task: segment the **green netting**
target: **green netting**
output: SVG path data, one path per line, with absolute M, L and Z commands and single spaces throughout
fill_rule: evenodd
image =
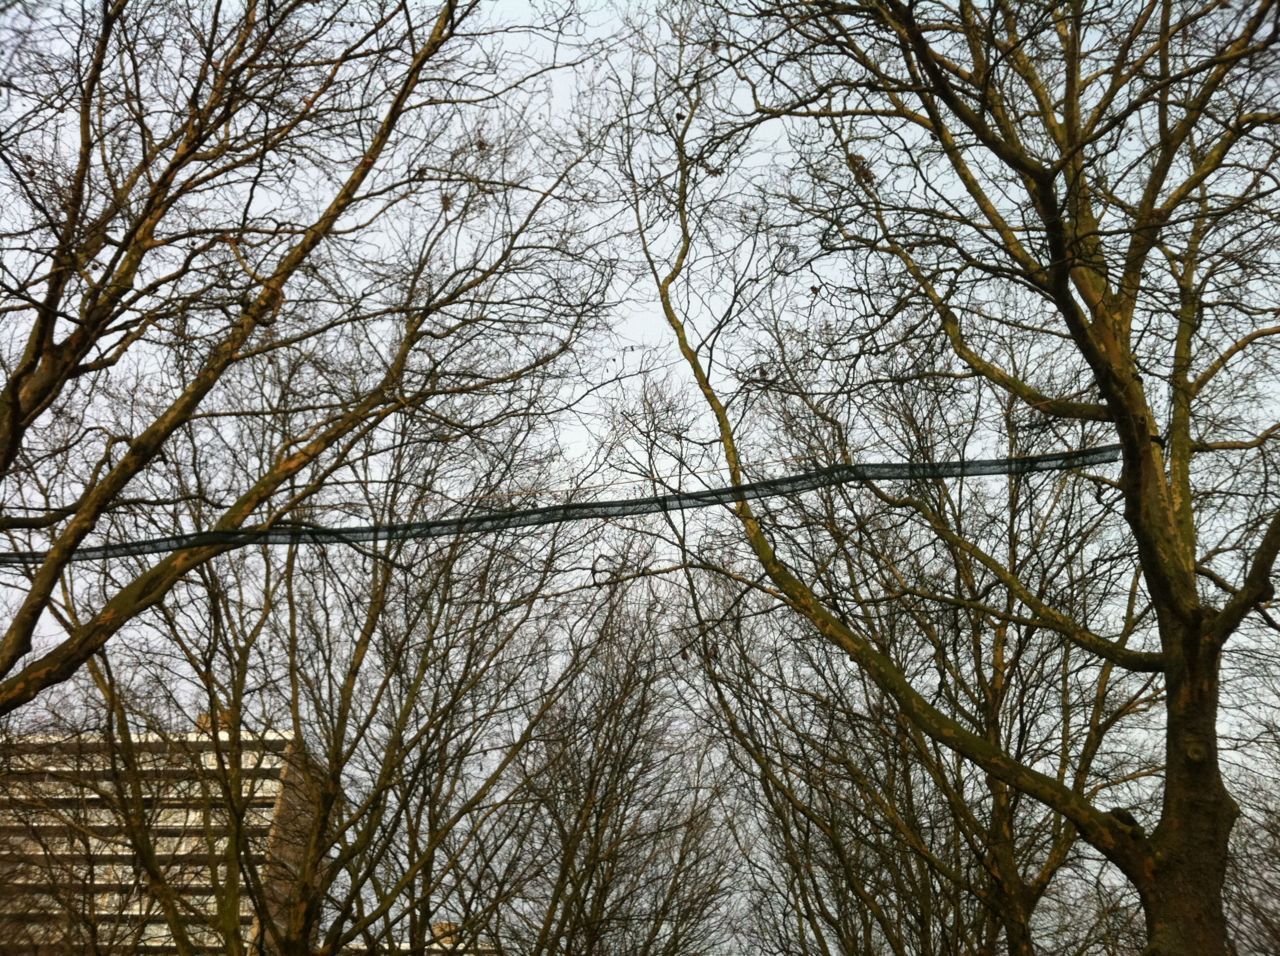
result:
M 1118 444 L 1035 456 L 924 463 L 875 463 L 837 466 L 734 486 L 635 498 L 568 503 L 528 508 L 490 511 L 428 521 L 336 527 L 287 525 L 226 531 L 193 532 L 162 537 L 81 547 L 70 560 L 81 561 L 162 553 L 194 547 L 215 546 L 236 548 L 254 544 L 358 544 L 392 540 L 495 532 L 509 529 L 557 523 L 688 510 L 749 500 L 794 494 L 852 482 L 1016 474 L 1069 469 L 1115 461 L 1119 456 Z M 29 565 L 43 561 L 46 551 L 0 552 L 0 565 Z

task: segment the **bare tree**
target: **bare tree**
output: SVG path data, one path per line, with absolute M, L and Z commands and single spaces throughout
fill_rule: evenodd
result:
M 1273 4 L 931 5 L 746 2 L 672 21 L 619 146 L 618 162 L 658 301 L 709 417 L 706 432 L 734 485 L 768 473 L 773 459 L 824 466 L 871 455 L 927 461 L 1020 454 L 1046 440 L 1059 448 L 1118 442 L 1120 470 L 1061 478 L 1080 507 L 1068 527 L 1102 526 L 1111 568 L 1099 595 L 1082 606 L 1067 602 L 1036 552 L 1009 552 L 1007 535 L 952 520 L 974 496 L 972 480 L 942 489 L 920 481 L 869 486 L 870 495 L 936 557 L 895 586 L 945 612 L 977 615 L 976 637 L 989 649 L 1018 631 L 1080 662 L 1082 689 L 1156 681 L 1163 707 L 1153 720 L 1134 720 L 1136 753 L 1123 746 L 1098 754 L 1118 780 L 1150 765 L 1142 740 L 1159 739 L 1160 786 L 1133 812 L 1099 803 L 1095 767 L 1081 760 L 1063 772 L 986 730 L 978 714 L 941 705 L 936 693 L 955 693 L 958 648 L 926 674 L 905 665 L 884 646 L 881 624 L 855 606 L 860 569 L 816 562 L 811 537 L 827 536 L 838 559 L 840 536 L 853 537 L 862 513 L 852 508 L 823 523 L 745 500 L 734 507 L 740 533 L 773 596 L 849 657 L 912 729 L 992 778 L 998 788 L 1039 801 L 1121 872 L 1142 901 L 1149 953 L 1226 953 L 1230 946 L 1222 895 L 1237 804 L 1224 784 L 1218 734 L 1224 654 L 1231 641 L 1247 647 L 1269 629 L 1280 521 L 1271 475 L 1275 412 L 1274 251 L 1276 247 L 1274 66 L 1277 13 Z M 891 524 L 855 542 L 877 556 L 893 554 L 903 536 Z
M 314 5 L 306 0 L 211 7 L 182 0 L 119 0 L 104 5 L 21 5 L 6 11 L 6 120 L 0 135 L 5 336 L 0 351 L 0 475 L 9 548 L 27 554 L 20 581 L 11 580 L 0 657 L 0 711 L 10 711 L 71 674 L 137 614 L 157 603 L 183 577 L 231 545 L 222 533 L 315 519 L 304 502 L 370 520 L 333 481 L 353 446 L 374 432 L 426 443 L 446 441 L 529 411 L 528 395 L 541 389 L 543 415 L 560 405 L 555 375 L 599 313 L 609 269 L 591 251 L 569 178 L 592 133 L 534 123 L 528 111 L 551 94 L 543 78 L 575 50 L 555 38 L 574 23 L 562 10 L 522 23 L 498 24 L 480 3 Z M 199 546 L 159 548 L 158 557 L 142 563 L 72 563 L 95 540 L 111 545 L 191 531 L 216 532 Z
M 723 818 L 723 774 L 715 755 L 690 722 L 690 714 L 679 693 L 668 615 L 661 611 L 659 591 L 639 586 L 616 590 L 595 628 L 589 662 L 520 756 L 522 797 L 533 811 L 526 837 L 511 847 L 533 874 L 506 912 L 501 937 L 508 951 L 531 955 L 580 953 L 661 956 L 717 951 L 730 938 L 735 859 Z
M 493 931 L 499 910 L 518 894 L 530 871 L 514 845 L 527 836 L 531 816 L 516 762 L 586 659 L 594 612 L 576 570 L 597 542 L 591 530 L 567 526 L 498 535 L 380 541 L 348 547 L 254 547 L 219 556 L 201 565 L 128 625 L 128 640 L 114 643 L 90 661 L 88 673 L 47 699 L 57 712 L 107 728 L 108 753 L 120 772 L 109 823 L 134 860 L 170 943 L 182 952 L 367 952 L 474 943 Z M 356 441 L 331 484 L 355 506 L 401 521 L 421 520 L 452 506 L 473 510 L 526 502 L 551 481 L 543 400 L 555 380 L 544 375 L 521 390 L 468 390 L 452 397 L 450 413 L 475 427 L 451 432 L 446 442 L 422 419 L 401 415 Z M 260 780 L 264 741 L 289 751 L 279 798 L 264 805 Z M 158 750 L 189 776 L 196 793 L 157 793 L 147 760 Z M 161 826 L 172 797 L 190 798 L 198 815 Z M 40 701 L 11 718 L 19 729 L 43 707 Z M 190 846 L 173 859 L 173 826 Z M 208 721 L 196 744 L 188 742 L 202 713 Z M 106 704 L 86 713 L 86 691 Z
M 1061 895 L 1080 881 L 1063 873 L 1088 864 L 1078 852 L 1076 831 L 1061 815 L 1012 790 L 925 735 L 836 648 L 806 641 L 803 627 L 768 598 L 739 593 L 751 574 L 743 565 L 724 596 L 695 577 L 702 630 L 717 659 L 702 657 L 720 718 L 752 789 L 755 816 L 775 865 L 760 867 L 766 894 L 786 885 L 804 921 L 774 920 L 798 951 L 895 952 L 1036 951 L 1035 938 L 1052 950 L 1089 938 L 1090 925 L 1080 905 L 1054 947 L 1049 927 Z M 858 621 L 938 709 L 971 725 L 1022 760 L 1048 767 L 1065 782 L 1080 778 L 1094 800 L 1126 814 L 1143 795 L 1142 764 L 1133 759 L 1120 771 L 1111 753 L 1130 743 L 1113 732 L 1158 702 L 1148 680 L 1112 680 L 1013 615 L 1009 596 L 996 600 L 997 585 L 964 557 L 942 551 L 868 496 L 836 492 L 817 496 L 816 508 L 797 497 L 784 505 L 793 529 L 785 533 L 797 555 L 807 548 L 805 566 L 844 620 Z M 969 494 L 948 517 L 972 536 L 994 521 L 1007 536 L 1007 553 L 1041 564 L 1042 584 L 1054 581 L 1059 604 L 1083 607 L 1098 596 L 1112 558 L 1070 520 L 1078 506 L 1055 479 L 1015 477 L 1013 496 Z M 950 493 L 940 480 L 920 494 Z M 1154 777 L 1159 761 L 1151 753 L 1145 771 Z M 1074 541 L 1056 536 L 1069 528 L 1078 534 Z
M 374 951 L 407 946 L 415 952 L 450 939 L 474 942 L 493 929 L 500 908 L 520 893 L 529 870 L 513 845 L 527 838 L 529 817 L 515 765 L 578 670 L 584 654 L 572 616 L 543 592 L 565 554 L 553 542 L 537 560 L 521 545 L 480 549 L 453 542 L 436 548 L 393 546 L 401 558 L 414 551 L 425 570 L 407 571 L 388 553 L 351 562 L 323 552 L 279 557 L 263 602 L 258 555 L 239 555 L 244 590 L 226 586 L 234 565 L 223 558 L 208 565 L 225 576 L 199 596 L 195 584 L 181 586 L 157 607 L 156 635 L 131 647 L 119 646 L 89 664 L 107 706 L 84 714 L 99 730 L 86 736 L 114 769 L 99 785 L 107 800 L 87 834 L 111 832 L 116 850 L 97 839 L 77 858 L 82 892 L 67 884 L 64 903 L 85 906 L 96 900 L 92 868 L 122 854 L 133 861 L 138 893 L 153 906 L 120 910 L 123 927 L 136 936 L 150 923 L 181 953 L 292 953 Z M 51 869 L 35 867 L 50 879 L 25 880 L 30 891 L 57 908 Z M 285 762 L 263 800 L 264 760 Z M 64 797 L 84 785 L 71 774 L 58 791 Z M 204 615 L 213 625 L 197 631 L 186 615 Z M 52 809 L 34 798 L 30 813 L 48 815 Z

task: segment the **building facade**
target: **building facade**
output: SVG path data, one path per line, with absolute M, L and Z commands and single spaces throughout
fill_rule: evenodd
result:
M 0 743 L 0 956 L 39 956 L 46 953 L 178 954 L 180 937 L 199 953 L 271 952 L 263 939 L 262 920 L 284 901 L 309 818 L 306 809 L 312 784 L 299 748 L 285 735 L 244 736 L 235 741 L 210 729 L 207 719 L 190 734 L 109 740 L 101 736 L 17 738 Z

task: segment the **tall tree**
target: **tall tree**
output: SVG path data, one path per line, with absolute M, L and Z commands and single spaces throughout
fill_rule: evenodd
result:
M 1041 561 L 1006 550 L 1006 540 L 950 521 L 974 481 L 932 490 L 922 479 L 869 488 L 897 521 L 868 532 L 873 551 L 892 553 L 905 532 L 936 556 L 901 588 L 944 608 L 978 614 L 984 643 L 1016 626 L 1088 663 L 1081 676 L 1102 690 L 1105 674 L 1158 682 L 1162 778 L 1149 806 L 1114 813 L 1096 799 L 1090 768 L 1076 763 L 1065 776 L 982 731 L 976 715 L 937 706 L 933 677 L 904 666 L 883 644 L 876 620 L 846 602 L 859 570 L 813 563 L 808 535 L 853 535 L 864 515 L 852 507 L 819 526 L 792 512 L 744 501 L 734 507 L 739 531 L 770 592 L 852 660 L 913 728 L 1011 789 L 1045 804 L 1126 876 L 1143 903 L 1149 954 L 1229 952 L 1223 901 L 1229 838 L 1239 810 L 1224 782 L 1218 734 L 1224 653 L 1269 629 L 1280 529 L 1274 473 L 1276 361 L 1277 114 L 1275 101 L 1278 13 L 1274 3 L 1079 2 L 1068 4 L 745 2 L 670 22 L 670 38 L 636 101 L 617 159 L 658 301 L 708 414 L 708 432 L 734 485 L 768 473 L 773 460 L 830 465 L 870 455 L 925 461 L 1021 453 L 1048 436 L 1059 448 L 1118 442 L 1120 466 L 1062 478 L 1095 492 L 1075 517 L 1082 529 L 1102 520 L 1116 564 L 1101 596 L 1080 607 L 1065 602 Z M 725 564 L 704 550 L 698 562 Z
M 304 504 L 346 509 L 348 521 L 375 518 L 341 490 L 350 449 L 373 433 L 386 442 L 358 464 L 372 475 L 395 440 L 436 444 L 557 404 L 556 374 L 599 313 L 609 269 L 589 252 L 569 175 L 586 148 L 587 123 L 563 132 L 528 115 L 551 94 L 546 76 L 578 52 L 560 35 L 575 22 L 563 9 L 519 23 L 496 22 L 479 0 L 427 4 L 260 2 L 224 6 L 174 0 L 116 0 L 102 4 L 5 6 L 4 125 L 0 132 L 0 310 L 0 531 L 25 561 L 5 567 L 7 597 L 0 643 L 0 712 L 9 712 L 69 675 L 184 576 L 230 546 L 216 539 L 197 547 L 168 547 L 142 564 L 74 563 L 85 547 L 197 531 L 225 532 L 320 520 Z
M 509 848 L 534 874 L 504 914 L 499 935 L 510 951 L 539 956 L 561 953 L 623 954 L 669 956 L 713 950 L 724 945 L 734 930 L 728 921 L 735 884 L 735 857 L 723 821 L 723 770 L 679 698 L 678 659 L 671 646 L 669 617 L 661 607 L 661 592 L 641 584 L 610 592 L 607 610 L 593 626 L 591 657 L 518 758 L 522 773 L 520 792 L 533 812 L 526 838 Z
M 388 542 L 371 555 L 303 548 L 242 551 L 215 559 L 135 622 L 134 640 L 104 649 L 79 676 L 10 719 L 25 774 L 4 774 L 10 859 L 27 861 L 14 895 L 25 906 L 80 917 L 85 945 L 149 938 L 182 954 L 421 951 L 455 938 L 470 946 L 486 935 L 531 878 L 525 849 L 539 834 L 518 765 L 589 656 L 585 639 L 593 612 L 547 592 L 576 539 L 526 535 L 504 541 Z M 49 830 L 85 837 L 32 860 L 32 836 Z M 264 752 L 285 764 L 279 790 L 262 783 Z M 93 911 L 118 900 L 118 916 L 95 929 Z M 134 877 L 120 891 L 105 874 L 112 863 Z M 16 803 L 26 815 L 27 833 L 8 808 Z M 79 811 L 87 796 L 100 803 L 91 815 Z M 47 924 L 62 935 L 67 919 Z

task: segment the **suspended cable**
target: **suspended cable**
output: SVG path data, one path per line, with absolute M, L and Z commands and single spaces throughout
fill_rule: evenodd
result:
M 350 544 L 483 533 L 555 523 L 680 511 L 799 493 L 854 482 L 899 479 L 923 479 L 1029 473 L 1062 470 L 1111 462 L 1119 459 L 1119 444 L 1095 448 L 1034 456 L 925 463 L 877 463 L 831 466 L 795 475 L 769 479 L 739 485 L 626 499 L 568 503 L 528 508 L 490 511 L 429 521 L 353 526 L 336 528 L 292 524 L 265 528 L 198 532 L 86 547 L 77 550 L 69 560 L 80 561 L 164 553 L 181 549 L 215 545 L 236 548 L 256 544 Z M 45 559 L 48 551 L 0 552 L 0 566 L 37 564 Z

